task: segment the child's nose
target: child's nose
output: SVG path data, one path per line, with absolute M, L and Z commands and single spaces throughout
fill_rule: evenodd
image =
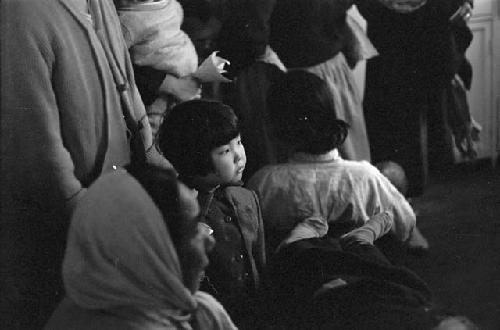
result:
M 235 148 L 235 162 L 237 162 L 246 157 L 245 152 L 245 150 L 243 146 L 242 145 Z

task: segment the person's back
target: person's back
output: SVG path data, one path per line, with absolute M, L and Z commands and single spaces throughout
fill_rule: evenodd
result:
M 255 317 L 254 313 L 256 295 L 259 283 L 259 276 L 265 264 L 264 230 L 258 199 L 255 193 L 242 187 L 241 179 L 246 161 L 245 151 L 241 141 L 237 118 L 231 108 L 219 102 L 203 100 L 182 103 L 174 107 L 160 128 L 159 135 L 159 148 L 165 156 L 169 158 L 182 179 L 190 186 L 197 190 L 203 219 L 213 230 L 217 244 L 210 256 L 210 264 L 206 270 L 206 274 L 201 287 L 220 300 L 240 327 L 251 324 Z
M 336 150 L 319 156 L 314 156 L 303 154 L 296 154 L 292 156 L 288 163 L 267 166 L 257 172 L 248 182 L 248 187 L 256 191 L 259 197 L 268 240 L 270 247 L 275 246 L 290 232 L 299 220 L 309 216 L 320 216 L 327 220 L 331 229 L 336 231 L 340 235 L 353 228 L 362 226 L 370 217 L 379 212 L 392 209 L 394 213 L 394 222 L 393 231 L 401 241 L 406 240 L 415 222 L 415 216 L 410 206 L 405 199 L 389 181 L 373 166 L 367 162 L 362 162 L 343 160 Z
M 324 82 L 312 74 L 298 71 L 291 71 L 285 75 L 284 79 L 271 88 L 268 99 L 278 137 L 291 146 L 294 152 L 288 163 L 264 167 L 249 180 L 248 187 L 256 191 L 259 196 L 266 228 L 266 234 L 271 249 L 281 242 L 300 219 L 318 215 L 329 223 L 331 234 L 340 235 L 353 228 L 362 226 L 372 215 L 389 210 L 394 213 L 394 223 L 391 231 L 402 241 L 406 240 L 415 224 L 415 214 L 405 199 L 389 181 L 373 166 L 366 162 L 349 161 L 341 159 L 337 150 L 347 136 L 347 127 L 344 122 L 337 120 L 331 108 L 334 103 Z

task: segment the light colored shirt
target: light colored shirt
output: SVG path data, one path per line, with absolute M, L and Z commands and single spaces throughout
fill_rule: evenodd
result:
M 328 224 L 339 221 L 351 222 L 355 227 L 360 227 L 372 216 L 378 213 L 391 210 L 394 214 L 394 221 L 391 230 L 397 237 L 403 241 L 407 239 L 416 222 L 415 214 L 403 195 L 399 192 L 379 170 L 366 161 L 351 161 L 342 159 L 336 149 L 326 154 L 314 156 L 302 153 L 296 153 L 287 164 L 270 165 L 263 168 L 254 174 L 248 183 L 248 188 L 256 191 L 259 197 L 266 231 L 273 235 L 282 235 L 274 238 L 280 241 L 294 229 L 296 225 L 306 219 L 313 217 L 326 219 Z

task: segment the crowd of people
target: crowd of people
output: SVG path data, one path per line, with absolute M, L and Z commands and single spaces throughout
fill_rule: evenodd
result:
M 440 135 L 445 131 L 441 107 L 446 89 L 464 60 L 463 54 L 469 42 L 466 23 L 473 7 L 470 0 L 443 1 L 433 0 L 234 0 L 4 0 L 1 4 L 1 292 L 1 329 L 477 329 L 471 321 L 436 304 L 427 284 L 412 271 L 399 265 L 392 252 L 430 248 L 416 226 L 417 217 L 408 198 L 423 193 L 429 152 L 440 152 Z M 195 74 L 200 64 L 216 50 L 231 63 L 223 83 L 206 83 Z M 362 60 L 369 60 L 364 104 L 351 70 Z M 368 36 L 347 11 L 355 4 L 368 22 Z M 426 126 L 440 131 L 427 140 Z

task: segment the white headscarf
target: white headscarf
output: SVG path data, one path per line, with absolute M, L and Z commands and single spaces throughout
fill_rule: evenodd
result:
M 84 309 L 104 310 L 119 317 L 141 324 L 141 328 L 188 329 L 235 329 L 234 325 L 221 305 L 212 297 L 205 293 L 199 292 L 193 295 L 183 284 L 181 270 L 177 254 L 168 230 L 164 223 L 161 213 L 145 190 L 131 175 L 121 169 L 113 173 L 102 176 L 88 190 L 75 210 L 70 227 L 66 253 L 63 264 L 63 278 L 67 294 L 72 301 Z

